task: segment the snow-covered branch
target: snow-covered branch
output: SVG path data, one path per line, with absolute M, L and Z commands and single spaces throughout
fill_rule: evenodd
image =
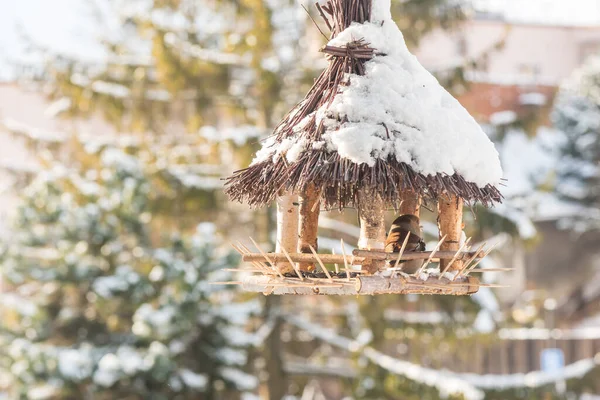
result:
M 593 358 L 581 360 L 566 366 L 563 370 L 553 373 L 534 371 L 525 374 L 495 375 L 461 374 L 443 370 L 436 370 L 424 367 L 386 355 L 362 342 L 344 337 L 331 330 L 296 316 L 286 316 L 286 321 L 335 347 L 341 348 L 353 353 L 360 353 L 374 363 L 387 370 L 412 380 L 438 389 L 443 396 L 454 393 L 462 393 L 466 399 L 483 399 L 483 393 L 478 389 L 489 390 L 502 390 L 538 387 L 564 380 L 583 377 L 600 364 L 600 354 Z
M 439 390 L 441 395 L 446 395 L 456 393 L 463 394 L 467 400 L 481 400 L 484 396 L 482 392 L 466 381 L 456 377 L 451 373 L 430 369 L 405 361 L 396 359 L 386 355 L 358 340 L 352 340 L 342 336 L 331 330 L 312 323 L 300 317 L 292 316 L 286 316 L 285 318 L 288 322 L 335 347 L 342 348 L 352 353 L 359 353 L 363 355 L 375 364 L 389 371 L 425 385 L 433 387 Z

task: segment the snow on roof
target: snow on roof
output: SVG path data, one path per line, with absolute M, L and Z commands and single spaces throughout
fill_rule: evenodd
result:
M 331 104 L 325 104 L 316 111 L 317 125 L 323 123 L 326 128 L 323 138 L 324 142 L 311 144 L 302 139 L 286 141 L 263 152 L 253 161 L 254 165 L 271 157 L 286 156 L 288 162 L 296 162 L 304 151 L 317 145 L 339 153 L 341 157 L 358 164 L 365 163 L 372 167 L 376 160 L 394 156 L 397 161 L 406 163 L 417 172 L 426 175 L 444 174 L 451 175 L 457 173 L 482 188 L 489 184 L 498 185 L 503 175 L 498 154 L 489 138 L 461 104 L 443 88 L 432 74 L 428 72 L 408 50 L 402 34 L 391 17 L 389 0 L 374 0 L 371 21 L 363 24 L 354 23 L 330 41 L 327 45 L 343 48 L 362 38 L 376 51 L 376 56 L 365 64 L 365 76 L 349 75 L 349 86 L 343 86 Z M 312 114 L 300 123 L 299 130 L 313 118 Z
M 569 26 L 596 26 L 600 25 L 600 0 L 571 0 L 571 1 L 559 0 L 471 0 L 475 10 L 480 13 L 480 17 L 495 17 L 512 23 Z
M 390 0 L 373 0 L 370 20 L 368 12 L 340 16 L 344 8 L 335 4 L 340 0 L 330 0 L 333 38 L 322 51 L 329 55 L 329 66 L 317 79 L 305 99 L 296 106 L 277 127 L 273 136 L 266 140 L 250 166 L 228 178 L 225 191 L 233 200 L 246 201 L 251 205 L 263 205 L 271 201 L 279 190 L 301 191 L 308 185 L 315 185 L 323 194 L 325 208 L 352 206 L 356 200 L 353 194 L 363 189 L 376 187 L 386 203 L 394 203 L 402 190 L 412 190 L 429 199 L 435 199 L 443 193 L 455 194 L 470 202 L 479 201 L 488 206 L 502 199 L 497 187 L 501 183 L 502 171 L 498 153 L 491 141 L 462 105 L 445 90 L 408 50 L 402 34 L 391 17 Z M 357 10 L 369 3 L 363 0 L 353 0 L 358 4 L 348 9 Z

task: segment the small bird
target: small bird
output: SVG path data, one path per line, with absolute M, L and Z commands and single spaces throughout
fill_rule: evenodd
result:
M 408 234 L 411 233 L 404 251 L 425 251 L 425 243 L 422 239 L 422 234 L 419 217 L 411 214 L 405 214 L 395 219 L 390 229 L 385 245 L 385 252 L 399 252 Z M 424 262 L 424 260 L 413 260 L 409 261 L 399 261 L 403 272 L 410 274 L 417 272 Z M 394 266 L 395 261 L 389 263 Z

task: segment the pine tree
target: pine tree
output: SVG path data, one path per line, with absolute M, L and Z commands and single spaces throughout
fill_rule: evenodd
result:
M 166 183 L 171 183 L 170 178 L 188 183 L 197 182 L 190 170 L 207 167 L 248 165 L 254 146 L 247 146 L 239 133 L 225 134 L 227 127 L 244 125 L 252 132 L 267 132 L 292 105 L 300 99 L 323 66 L 315 61 L 323 59 L 316 50 L 326 42 L 297 3 L 287 0 L 244 0 L 237 2 L 220 2 L 183 0 L 125 1 L 106 2 L 114 5 L 112 17 L 125 28 L 119 34 L 107 37 L 107 63 L 91 65 L 77 59 L 51 56 L 44 78 L 53 99 L 68 99 L 70 107 L 65 116 L 101 113 L 121 131 L 149 132 L 181 144 L 178 149 L 203 149 L 190 158 L 160 157 L 162 164 L 157 161 L 160 154 L 169 152 L 164 144 L 155 145 L 150 157 L 156 165 L 166 165 Z M 438 26 L 446 27 L 462 18 L 462 11 L 453 0 L 396 1 L 394 12 L 410 43 L 414 46 L 425 33 Z M 154 208 L 150 211 L 151 219 L 170 227 L 199 218 L 197 212 L 212 212 L 211 218 L 220 217 L 219 232 L 227 234 L 229 229 L 238 229 L 237 223 L 223 223 L 223 219 L 236 222 L 236 215 L 221 213 L 223 203 L 215 185 L 212 199 L 200 210 L 186 207 L 200 204 L 198 192 L 176 191 L 175 199 L 182 207 L 174 217 L 171 203 L 164 201 L 160 212 Z M 269 380 L 269 391 L 274 399 L 289 388 L 282 367 L 282 354 L 264 352 Z M 279 339 L 279 314 L 285 311 L 278 298 L 268 298 L 265 319 L 275 318 L 277 323 L 267 341 L 271 349 L 293 350 Z M 254 224 L 265 242 L 269 236 L 269 211 L 258 215 Z M 131 331 L 136 327 L 137 311 L 128 314 L 133 320 Z M 381 308 L 371 318 L 383 321 Z M 105 393 L 118 396 L 120 387 Z
M 213 224 L 200 224 L 193 237 L 175 236 L 160 238 L 160 229 L 152 221 L 152 188 L 148 173 L 140 161 L 118 149 L 105 148 L 99 151 L 95 168 L 67 168 L 58 164 L 51 165 L 26 188 L 10 242 L 5 245 L 0 258 L 4 285 L 2 317 L 0 324 L 0 369 L 9 398 L 112 399 L 202 399 L 231 398 L 232 390 L 253 390 L 257 380 L 241 371 L 247 356 L 243 347 L 249 342 L 243 328 L 253 304 L 231 304 L 234 294 L 209 282 L 230 279 L 222 268 L 236 265 L 239 259 L 230 252 L 221 253 Z
M 585 217 L 576 221 L 576 228 L 581 229 L 600 228 L 600 216 L 594 210 L 600 209 L 600 58 L 596 57 L 589 60 L 571 79 L 560 91 L 553 112 L 553 120 L 555 128 L 565 136 L 560 148 L 561 160 L 557 167 L 556 190 L 558 194 L 568 201 L 590 210 L 585 212 Z
M 107 10 L 98 17 L 103 23 L 118 22 L 123 28 L 104 37 L 106 62 L 91 64 L 83 60 L 50 54 L 44 80 L 51 84 L 51 98 L 71 98 L 70 114 L 100 112 L 122 131 L 169 133 L 176 131 L 196 132 L 205 125 L 222 126 L 227 119 L 227 126 L 250 124 L 264 127 L 272 125 L 274 109 L 280 105 L 282 98 L 282 82 L 285 77 L 290 85 L 295 88 L 294 82 L 302 78 L 302 74 L 290 73 L 290 69 L 301 66 L 298 48 L 304 33 L 305 15 L 294 12 L 296 6 L 289 0 L 266 2 L 259 0 L 247 0 L 231 3 L 186 0 L 149 2 L 140 0 L 110 2 L 106 0 L 102 2 Z

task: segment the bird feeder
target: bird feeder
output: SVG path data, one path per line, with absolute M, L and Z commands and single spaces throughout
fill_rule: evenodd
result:
M 306 96 L 283 120 L 265 142 L 250 166 L 227 177 L 226 192 L 233 200 L 245 202 L 254 207 L 277 203 L 277 245 L 275 253 L 267 253 L 258 247 L 254 252 L 240 244 L 237 248 L 256 273 L 240 282 L 244 289 L 269 294 L 317 294 L 348 295 L 402 293 L 465 295 L 475 293 L 482 284 L 470 274 L 488 252 L 481 247 L 472 251 L 468 242 L 461 242 L 463 204 L 479 203 L 489 207 L 503 199 L 498 189 L 502 174 L 498 154 L 491 142 L 473 118 L 408 51 L 402 35 L 391 17 L 389 0 L 330 0 L 316 8 L 331 32 L 331 40 L 321 50 L 329 63 Z M 385 252 L 384 210 L 391 206 L 402 214 L 419 215 L 422 202 L 437 204 L 440 241 L 433 251 L 413 251 Z M 356 250 L 337 255 L 318 253 L 317 230 L 320 210 L 343 209 L 357 207 L 362 233 Z M 397 267 L 402 261 L 424 259 L 423 267 L 411 276 Z M 429 268 L 438 262 L 440 268 Z

